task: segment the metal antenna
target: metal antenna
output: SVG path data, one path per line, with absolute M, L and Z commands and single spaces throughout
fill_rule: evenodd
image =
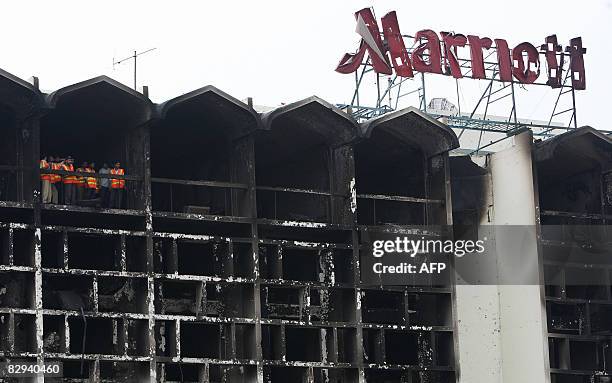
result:
M 133 74 L 134 84 L 134 90 L 137 90 L 137 57 L 152 51 L 156 49 L 157 48 L 152 48 L 145 51 L 141 52 L 134 51 L 133 55 L 130 56 L 120 60 L 116 61 L 113 60 L 113 67 L 126 61 L 129 60 L 133 59 L 134 61 L 134 70 Z

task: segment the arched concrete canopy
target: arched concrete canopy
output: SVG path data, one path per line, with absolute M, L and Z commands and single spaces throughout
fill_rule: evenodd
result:
M 540 177 L 544 176 L 548 178 L 566 177 L 586 171 L 600 166 L 603 170 L 612 170 L 612 138 L 588 126 L 584 126 L 567 132 L 547 140 L 535 144 L 534 156 L 537 163 L 538 171 Z
M 389 134 L 395 139 L 408 146 L 421 150 L 427 158 L 440 154 L 445 153 L 460 146 L 456 135 L 449 127 L 417 109 L 413 107 L 408 108 L 386 114 L 382 116 L 367 121 L 361 125 L 361 135 L 366 138 L 371 138 L 374 132 L 383 131 Z
M 43 98 L 41 93 L 31 84 L 1 69 L 0 70 L 0 106 L 14 115 L 24 117 L 32 114 L 41 109 L 43 105 Z
M 230 136 L 237 137 L 249 134 L 258 127 L 260 122 L 258 114 L 247 105 L 213 86 L 209 85 L 190 92 L 169 100 L 158 106 L 159 114 L 162 120 L 162 126 L 166 127 L 166 122 L 177 122 L 181 125 L 196 125 L 204 129 L 210 128 L 225 129 Z M 173 125 L 172 130 L 178 127 Z
M 336 107 L 316 96 L 312 96 L 303 100 L 280 107 L 262 115 L 262 125 L 265 130 L 273 131 L 277 131 L 281 129 L 287 129 L 283 133 L 293 138 L 293 142 L 300 142 L 306 134 L 302 132 L 312 133 L 329 146 L 334 147 L 350 142 L 356 138 L 358 134 L 358 124 L 353 118 Z
M 154 115 L 154 107 L 150 100 L 142 94 L 106 76 L 100 76 L 85 81 L 70 85 L 55 91 L 46 97 L 48 106 L 52 109 L 50 113 L 51 119 L 56 115 L 60 116 L 70 123 L 75 124 L 100 125 L 106 128 L 128 128 L 141 125 L 152 119 Z

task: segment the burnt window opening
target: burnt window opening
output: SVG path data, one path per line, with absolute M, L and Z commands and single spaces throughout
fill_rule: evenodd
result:
M 35 308 L 35 299 L 34 274 L 27 272 L 18 272 L 13 271 L 9 272 L 0 272 L 0 307 L 23 309 L 31 309 Z
M 322 361 L 321 351 L 322 353 L 321 342 L 324 341 L 322 334 L 323 329 L 319 329 L 295 327 L 285 327 L 286 351 L 286 359 L 289 361 L 305 361 L 318 362 Z
M 209 364 L 209 383 L 216 383 L 226 382 L 245 383 L 257 381 L 257 370 L 256 366 L 248 365 L 221 365 Z M 199 380 L 201 383 L 202 379 Z
M 564 271 L 565 281 L 565 289 L 566 297 L 570 299 L 601 300 L 610 300 L 610 295 L 609 269 L 566 267 Z
M 282 257 L 280 247 L 279 245 L 263 244 L 259 244 L 259 255 L 258 259 L 259 263 L 259 270 L 260 278 L 265 279 L 282 279 Z
M 100 380 L 103 381 L 113 382 L 121 380 L 136 382 L 145 381 L 149 379 L 150 374 L 148 362 L 132 362 L 106 361 L 100 360 Z
M 591 304 L 589 308 L 590 310 L 590 321 L 591 329 L 592 333 L 596 334 L 607 335 L 612 335 L 612 305 L 608 304 Z
M 12 346 L 11 338 L 10 333 L 11 325 L 10 321 L 12 316 L 9 314 L 0 314 L 0 349 L 10 351 Z
M 454 349 L 453 332 L 436 332 L 434 334 L 436 365 L 442 367 L 449 367 L 453 368 L 455 364 L 454 359 Z
M 268 132 L 259 132 L 255 140 L 256 176 L 258 217 L 272 219 L 304 221 L 329 222 L 331 218 L 330 205 L 330 171 L 331 149 L 321 136 L 310 130 L 284 127 Z
M 601 188 L 603 180 L 603 176 L 598 168 L 594 168 L 578 174 L 570 175 L 566 174 L 559 178 L 550 178 L 544 174 L 538 180 L 540 195 L 541 208 L 546 211 L 573 213 L 588 213 L 597 214 L 602 212 L 602 199 Z
M 302 320 L 305 315 L 306 303 L 305 294 L 305 290 L 302 288 L 276 287 L 266 287 L 262 287 L 260 295 L 262 318 L 296 320 Z
M 180 327 L 181 339 L 180 337 L 181 357 L 206 358 L 219 358 L 221 352 L 220 348 L 221 342 L 221 329 L 219 324 L 211 324 L 199 322 L 181 322 Z
M 562 338 L 548 338 L 549 350 L 549 358 L 550 368 L 556 369 L 560 369 L 569 370 L 569 340 Z
M 156 356 L 169 357 L 174 357 L 178 356 L 177 339 L 177 322 L 168 320 L 164 321 L 155 321 L 154 329 L 156 352 Z
M 356 306 L 357 308 L 355 291 L 351 289 L 329 289 L 329 315 L 323 320 L 328 320 L 334 322 L 356 322 Z
M 158 254 L 166 253 L 169 258 L 160 262 L 165 264 L 162 271 L 172 273 L 176 270 L 179 274 L 222 277 L 237 277 L 252 278 L 254 273 L 252 246 L 248 243 L 220 241 L 208 241 L 180 240 L 176 241 L 176 248 L 177 252 L 176 263 L 176 267 L 172 266 L 173 251 L 171 242 L 159 240 L 156 246 Z
M 178 273 L 182 274 L 206 276 L 221 276 L 223 271 L 223 265 L 227 262 L 229 254 L 229 248 L 227 242 L 178 240 L 177 242 L 178 262 Z
M 385 343 L 385 351 L 386 363 L 390 364 L 407 365 L 417 365 L 422 357 L 431 357 L 432 353 L 428 354 L 421 351 L 420 344 L 420 337 L 418 333 L 411 332 L 395 331 L 384 331 Z M 423 336 L 427 336 L 430 334 L 422 335 Z M 419 355 L 420 353 L 427 355 Z
M 276 361 L 283 360 L 286 354 L 285 340 L 283 336 L 283 326 L 267 325 L 262 325 L 261 328 L 262 355 L 264 360 L 272 360 Z
M 264 381 L 272 383 L 299 382 L 307 382 L 308 369 L 304 367 L 296 367 L 264 366 Z
M 21 125 L 18 121 L 14 111 L 10 108 L 4 105 L 0 105 L 0 131 L 2 135 L 2 140 L 0 140 L 0 201 L 26 202 L 30 202 L 32 198 L 33 185 L 31 181 L 32 175 L 31 171 L 26 171 L 24 165 L 33 166 L 31 158 L 22 157 L 29 163 L 23 164 L 19 158 L 25 154 L 31 155 L 32 151 L 30 147 L 33 143 L 30 130 L 22 129 Z
M 125 253 L 126 257 L 125 264 L 127 271 L 138 272 L 147 272 L 147 240 L 145 237 L 135 236 L 125 236 Z
M 23 192 L 19 182 L 20 174 L 23 172 L 19 170 L 18 161 L 19 156 L 18 143 L 22 140 L 19 136 L 19 131 L 15 117 L 14 112 L 5 106 L 0 106 L 0 128 L 3 138 L 0 142 L 0 200 L 5 201 L 21 201 L 23 197 Z
M 104 354 L 109 355 L 113 354 L 116 338 L 113 337 L 113 319 L 109 318 L 105 318 L 87 317 L 87 323 L 86 327 L 83 318 L 78 316 L 68 318 L 70 337 L 69 351 L 73 354 L 81 354 L 83 351 L 83 338 L 85 337 L 84 353 L 89 354 Z
M 384 364 L 384 331 L 379 329 L 364 328 L 362 331 L 362 339 L 363 359 L 365 363 L 372 364 Z
M 350 224 L 352 220 L 350 209 L 350 192 L 347 187 L 352 177 L 352 146 L 347 144 L 355 139 L 358 130 L 356 122 L 335 107 L 316 97 L 312 97 L 295 103 L 278 108 L 262 116 L 263 129 L 255 137 L 255 153 L 258 217 L 275 220 L 308 221 L 344 224 Z
M 68 233 L 68 266 L 72 269 L 103 270 L 110 271 L 114 270 L 121 271 L 121 261 L 122 245 L 121 236 L 115 235 L 112 236 L 108 235 L 73 233 Z
M 256 348 L 255 325 L 235 324 L 235 350 L 236 358 L 240 359 L 244 359 L 251 360 L 256 358 Z
M 585 333 L 585 326 L 588 320 L 586 313 L 586 306 L 582 304 L 563 303 L 547 302 L 547 309 L 548 331 L 555 333 L 580 335 Z
M 600 366 L 598 362 L 598 348 L 597 342 L 570 340 L 569 342 L 570 358 L 571 368 L 574 370 L 597 370 L 604 366 Z
M 128 339 L 125 339 L 126 351 L 127 355 L 136 356 L 149 356 L 149 340 L 148 321 L 146 320 L 125 319 L 118 322 L 119 326 L 122 333 L 119 337 L 119 341 L 123 341 L 126 334 Z M 120 350 L 125 346 L 121 344 L 119 348 Z M 122 327 L 128 327 L 125 329 Z
M 337 328 L 337 334 L 338 352 L 337 361 L 341 363 L 358 363 L 358 349 L 356 343 L 356 329 L 352 328 Z
M 34 256 L 35 242 L 34 231 L 30 230 L 13 230 L 13 261 L 14 265 L 34 267 Z
M 157 280 L 155 283 L 155 313 L 160 314 L 187 315 L 194 315 L 204 311 L 210 303 L 211 297 L 203 294 L 204 288 L 203 283 L 192 281 L 183 281 Z M 207 300 L 203 301 L 203 296 L 207 297 Z
M 539 199 L 543 224 L 586 225 L 603 223 L 603 216 L 609 211 L 610 205 L 610 167 L 612 163 L 612 157 L 611 142 L 609 138 L 590 128 L 585 127 L 537 144 L 535 153 Z
M 260 275 L 264 279 L 288 280 L 306 282 L 319 282 L 328 285 L 335 285 L 343 283 L 352 283 L 353 278 L 352 250 L 316 248 L 293 246 L 266 245 L 259 245 L 259 261 Z
M 157 363 L 157 373 L 160 380 L 168 382 L 199 382 L 201 381 L 200 377 L 205 367 L 203 365 L 183 363 Z
M 93 299 L 93 277 L 82 275 L 65 275 L 49 274 L 45 273 L 43 276 L 43 308 L 48 309 L 52 309 L 80 311 L 81 307 L 85 311 L 93 311 L 94 306 Z
M 214 283 L 207 283 L 191 281 L 175 281 L 165 280 L 155 282 L 155 310 L 157 314 L 192 315 L 216 317 L 232 317 L 251 318 L 254 314 L 254 293 L 253 286 L 249 284 L 234 285 L 230 284 L 223 285 Z
M 452 306 L 450 294 L 438 294 L 416 293 L 408 295 L 409 320 L 411 325 L 432 326 L 452 326 Z
M 220 287 L 219 293 L 221 296 L 222 303 L 220 309 L 220 316 L 227 318 L 239 317 L 240 318 L 251 318 L 254 316 L 255 304 L 254 300 L 255 298 L 253 286 L 252 284 L 228 284 Z M 212 286 L 210 286 L 212 291 Z
M 0 228 L 0 264 L 5 265 L 10 265 L 10 259 L 12 256 L 12 242 L 11 235 L 8 228 Z M 8 255 L 11 254 L 11 257 Z
M 58 269 L 64 267 L 64 233 L 57 231 L 41 231 L 41 260 L 43 268 L 53 268 Z
M 364 225 L 401 224 L 425 224 L 426 205 L 421 202 L 411 201 L 401 197 L 409 197 L 421 199 L 427 198 L 426 187 L 427 161 L 424 154 L 420 149 L 406 144 L 393 135 L 382 128 L 375 129 L 369 138 L 355 145 L 355 164 L 358 223 Z
M 154 268 L 156 273 L 173 273 L 177 271 L 178 264 L 177 253 L 177 241 L 170 238 L 153 238 L 153 256 Z
M 610 354 L 610 340 L 575 340 L 564 338 L 548 338 L 550 367 L 556 369 L 571 371 L 606 371 L 612 358 Z
M 366 290 L 363 290 L 361 299 L 362 309 L 362 319 L 364 323 L 383 324 L 405 324 L 407 319 L 405 313 L 404 293 L 400 291 Z
M 145 126 L 152 114 L 152 103 L 142 95 L 108 78 L 99 77 L 61 89 L 49 95 L 52 110 L 40 120 L 40 146 L 41 156 L 50 156 L 64 158 L 73 156 L 75 171 L 84 162 L 95 162 L 96 173 L 105 162 L 111 168 L 118 160 L 128 176 L 135 176 L 136 180 L 127 180 L 121 208 L 144 210 L 143 186 L 145 150 L 145 137 L 148 133 Z M 77 199 L 79 205 L 94 207 L 100 207 L 100 199 Z
M 47 353 L 56 353 L 65 352 L 65 342 L 66 336 L 64 316 L 53 316 L 45 315 L 43 318 L 43 350 Z
M 320 282 L 322 270 L 321 265 L 321 259 L 319 250 L 296 248 L 289 247 L 287 248 L 283 248 L 283 257 L 282 261 L 283 273 L 283 279 L 308 282 Z
M 14 335 L 14 348 L 17 353 L 37 353 L 36 328 L 36 319 L 35 315 L 15 314 L 14 319 L 15 332 Z
M 247 110 L 247 106 L 215 89 L 209 87 L 169 101 L 162 107 L 162 119 L 159 125 L 154 127 L 151 132 L 151 150 L 152 194 L 154 210 L 164 212 L 204 214 L 247 217 L 251 216 L 248 188 L 250 177 L 249 163 L 252 157 L 252 142 L 248 132 L 255 127 L 256 121 L 254 114 Z
M 81 375 L 81 361 L 66 360 L 62 360 L 63 368 L 63 375 L 66 380 L 74 380 L 89 379 L 90 375 L 90 371 L 93 369 L 94 361 L 86 360 L 83 361 L 83 370 Z
M 104 312 L 141 313 L 147 313 L 147 282 L 146 278 L 103 277 L 98 277 L 98 291 L 99 311 Z

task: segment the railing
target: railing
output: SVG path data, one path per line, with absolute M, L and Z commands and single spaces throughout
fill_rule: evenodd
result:
M 278 201 L 279 193 L 286 194 L 296 194 L 304 196 L 311 196 L 315 198 L 319 198 L 324 200 L 325 212 L 324 212 L 322 221 L 329 222 L 331 216 L 330 213 L 333 208 L 332 205 L 332 197 L 339 196 L 346 198 L 346 196 L 336 194 L 326 191 L 307 189 L 280 187 L 262 186 L 257 186 L 256 189 L 258 192 L 258 201 L 262 196 L 259 192 L 272 193 L 272 205 L 273 207 L 271 217 L 267 217 L 265 218 L 280 219 L 285 219 L 303 221 L 321 221 L 321 216 L 310 216 L 306 214 L 300 214 L 293 212 L 294 216 L 291 216 L 291 212 L 279 216 Z M 265 213 L 263 215 L 271 215 Z M 299 207 L 294 205 L 293 207 Z
M 152 184 L 162 184 L 168 186 L 168 202 L 169 206 L 167 210 L 174 213 L 186 213 L 185 207 L 190 205 L 185 203 L 180 204 L 175 201 L 175 186 L 178 185 L 183 187 L 188 186 L 204 188 L 223 189 L 223 215 L 230 215 L 232 210 L 231 194 L 228 199 L 228 196 L 232 190 L 239 190 L 248 191 L 248 185 L 240 183 L 218 181 L 196 180 L 185 180 L 154 177 L 152 179 Z M 206 206 L 211 209 L 212 209 L 212 206 Z M 156 198 L 155 193 L 152 198 Z M 154 209 L 156 204 L 154 199 Z M 161 209 L 165 211 L 167 209 Z
M 143 176 L 133 175 L 123 175 L 92 173 L 77 171 L 71 171 L 46 169 L 41 171 L 41 174 L 54 174 L 62 176 L 74 176 L 85 179 L 85 186 L 87 178 L 96 178 L 98 186 L 100 185 L 100 180 L 105 179 L 109 180 L 108 188 L 110 194 L 111 184 L 111 179 L 125 180 L 125 188 L 123 192 L 122 202 L 120 206 L 114 208 L 137 209 L 144 209 L 143 187 L 142 189 Z M 93 198 L 86 197 L 83 195 L 77 196 L 77 205 L 96 208 L 112 208 L 110 200 L 104 198 L 110 198 L 110 195 L 103 197 L 101 189 L 97 189 Z M 60 181 L 55 184 L 60 185 L 57 189 L 63 189 L 63 181 Z M 60 199 L 58 205 L 66 204 Z M 58 194 L 62 194 L 62 190 L 58 190 Z M 82 190 L 88 189 L 85 187 Z M 77 190 L 81 189 L 80 186 Z
M 437 204 L 441 205 L 445 202 L 442 200 L 417 197 L 390 195 L 372 194 L 357 194 L 357 200 L 366 200 L 372 202 L 372 217 L 374 225 L 378 225 L 377 205 L 377 201 L 394 202 L 405 204 L 420 204 L 423 210 L 422 214 L 424 219 L 426 206 L 429 204 Z M 401 222 L 387 222 L 390 223 L 395 223 L 399 224 Z M 358 211 L 363 211 L 366 209 L 358 209 Z M 425 222 L 413 222 L 416 224 Z

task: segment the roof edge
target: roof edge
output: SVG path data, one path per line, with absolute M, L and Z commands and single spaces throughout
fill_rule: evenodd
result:
M 177 105 L 207 93 L 213 93 L 239 108 L 250 114 L 254 119 L 256 128 L 260 126 L 259 114 L 253 109 L 243 102 L 216 87 L 212 85 L 207 85 L 163 102 L 163 103 L 157 105 L 158 114 L 162 119 L 166 117 L 168 111 Z
M 339 109 L 334 105 L 315 95 L 303 99 L 286 105 L 283 105 L 261 115 L 262 127 L 266 130 L 271 130 L 275 119 L 284 114 L 286 114 L 312 103 L 317 103 L 344 119 L 350 124 L 354 126 L 356 135 L 359 129 L 359 124 L 353 117 Z

